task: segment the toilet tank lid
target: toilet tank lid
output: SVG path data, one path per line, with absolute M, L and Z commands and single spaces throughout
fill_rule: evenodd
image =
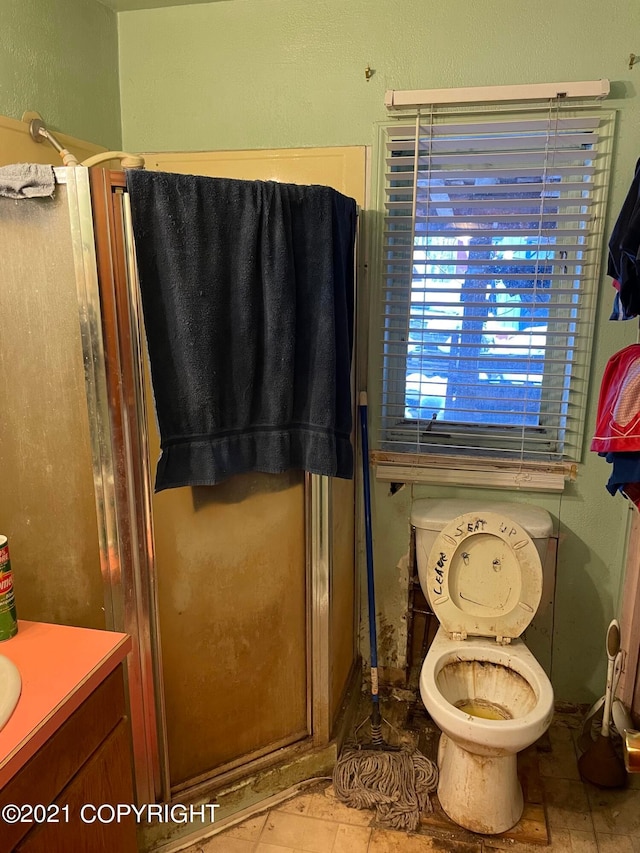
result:
M 453 519 L 465 513 L 487 511 L 502 513 L 517 523 L 527 532 L 531 539 L 541 539 L 551 537 L 553 530 L 553 523 L 550 514 L 542 508 L 522 503 L 510 502 L 496 502 L 454 499 L 421 499 L 413 502 L 411 514 L 411 524 L 417 528 L 435 531 L 440 531 Z

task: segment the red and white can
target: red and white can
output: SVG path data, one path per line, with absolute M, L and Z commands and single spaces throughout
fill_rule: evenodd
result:
M 17 632 L 18 628 L 11 564 L 9 555 L 8 538 L 0 533 L 0 641 L 6 640 L 14 636 Z

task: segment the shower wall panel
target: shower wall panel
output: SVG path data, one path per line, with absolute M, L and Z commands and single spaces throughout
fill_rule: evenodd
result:
M 101 573 L 90 436 L 74 262 L 66 186 L 58 184 L 53 198 L 21 200 L 0 199 L 0 457 L 2 466 L 0 478 L 0 531 L 8 536 L 14 574 L 17 609 L 19 618 L 98 628 L 105 628 L 104 595 Z

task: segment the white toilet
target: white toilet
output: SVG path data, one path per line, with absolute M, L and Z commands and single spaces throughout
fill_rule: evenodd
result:
M 442 808 L 453 821 L 477 833 L 494 834 L 506 831 L 517 823 L 523 813 L 523 795 L 517 776 L 517 753 L 534 743 L 549 727 L 553 714 L 553 690 L 547 675 L 520 637 L 538 610 L 542 591 L 542 563 L 553 521 L 545 510 L 521 504 L 426 499 L 413 502 L 411 521 L 416 530 L 416 556 L 421 587 L 441 625 L 421 668 L 420 691 L 425 707 L 442 732 L 438 756 L 439 775 L 438 796 Z

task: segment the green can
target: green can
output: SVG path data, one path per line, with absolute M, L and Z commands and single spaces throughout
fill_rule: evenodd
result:
M 8 538 L 0 533 L 0 642 L 12 637 L 17 633 L 18 627 L 10 559 L 9 555 Z

